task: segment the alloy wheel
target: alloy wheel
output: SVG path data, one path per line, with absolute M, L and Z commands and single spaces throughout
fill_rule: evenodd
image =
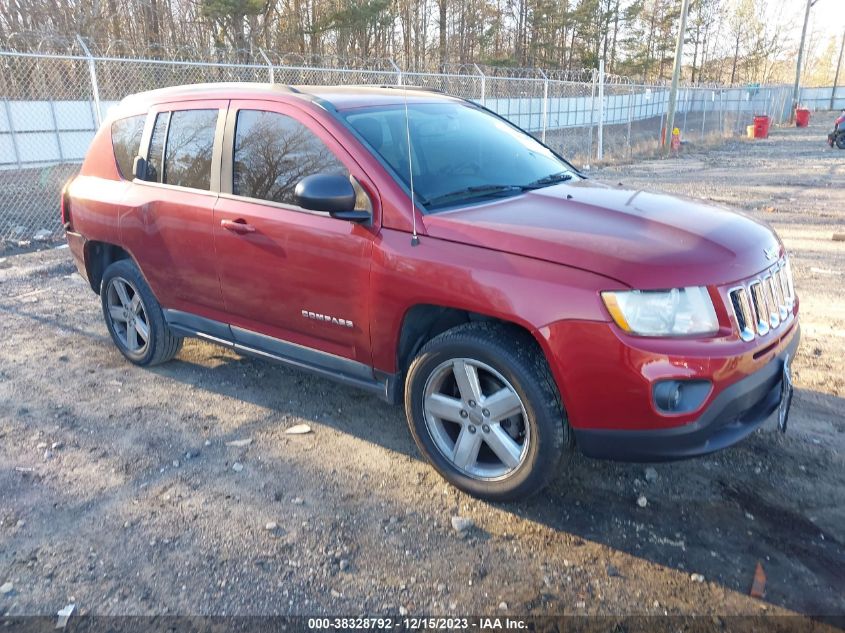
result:
M 147 312 L 139 292 L 132 283 L 121 277 L 116 277 L 110 280 L 107 289 L 107 299 L 108 313 L 112 327 L 120 342 L 131 354 L 141 356 L 145 353 L 149 344 L 150 334 L 150 327 Z
M 427 429 L 438 450 L 458 470 L 474 479 L 489 480 L 503 479 L 513 473 L 526 459 L 531 438 L 526 410 L 522 400 L 514 388 L 502 374 L 486 364 L 470 358 L 454 358 L 440 364 L 428 375 L 423 394 L 423 409 Z

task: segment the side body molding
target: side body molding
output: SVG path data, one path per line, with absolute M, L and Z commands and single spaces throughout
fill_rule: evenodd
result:
M 178 310 L 164 309 L 163 313 L 169 327 L 179 335 L 200 338 L 248 354 L 314 373 L 347 385 L 363 389 L 376 394 L 385 400 L 395 404 L 398 398 L 396 375 L 375 371 L 371 367 L 359 362 L 278 339 L 245 329 Z

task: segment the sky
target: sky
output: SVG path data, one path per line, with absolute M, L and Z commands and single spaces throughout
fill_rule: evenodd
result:
M 841 37 L 845 29 L 845 0 L 818 0 L 812 8 L 808 28 L 808 38 L 812 32 L 817 33 L 826 44 L 831 36 Z M 793 26 L 794 39 L 797 43 L 800 38 L 806 4 L 804 0 L 784 0 L 788 8 L 785 14 L 792 14 L 790 21 Z

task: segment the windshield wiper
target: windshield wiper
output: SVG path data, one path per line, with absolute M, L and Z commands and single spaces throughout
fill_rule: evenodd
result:
M 476 198 L 480 198 L 502 194 L 517 193 L 535 189 L 550 185 L 568 181 L 572 179 L 572 174 L 568 172 L 558 172 L 531 182 L 525 185 L 505 184 L 489 184 L 465 187 L 454 191 L 439 195 L 427 200 L 428 205 L 436 206 L 441 204 Z
M 486 185 L 471 186 L 436 196 L 427 200 L 429 205 L 434 205 L 447 202 L 463 200 L 481 197 L 492 196 L 503 193 L 521 192 L 525 190 L 525 187 L 519 185 L 501 184 L 490 184 Z
M 529 189 L 539 188 L 547 185 L 556 184 L 568 181 L 572 179 L 572 174 L 568 172 L 557 172 L 559 173 L 554 173 L 534 181 L 523 187 Z

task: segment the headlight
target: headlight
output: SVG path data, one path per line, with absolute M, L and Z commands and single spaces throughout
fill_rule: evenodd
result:
M 610 291 L 601 293 L 602 298 L 615 323 L 626 332 L 647 336 L 679 336 L 712 334 L 718 331 L 718 323 L 714 307 L 706 288 L 702 287 L 688 287 L 659 291 Z

